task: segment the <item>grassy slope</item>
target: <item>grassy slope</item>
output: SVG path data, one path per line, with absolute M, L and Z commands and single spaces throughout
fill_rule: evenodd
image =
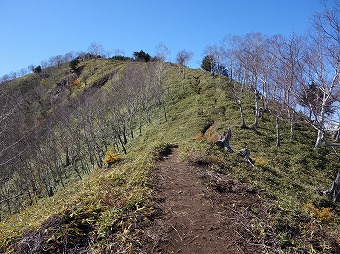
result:
M 247 129 L 240 129 L 240 120 L 238 108 L 226 91 L 228 82 L 219 80 L 199 70 L 188 70 L 184 95 L 177 67 L 172 67 L 168 73 L 166 82 L 172 99 L 167 102 L 168 121 L 164 121 L 161 113 L 155 111 L 150 124 L 144 126 L 143 133 L 130 143 L 129 154 L 123 158 L 122 162 L 109 169 L 98 169 L 82 180 L 71 184 L 51 198 L 45 199 L 0 223 L 0 251 L 10 250 L 15 238 L 30 230 L 35 230 L 44 223 L 41 228 L 46 234 L 42 236 L 41 243 L 52 249 L 60 248 L 68 242 L 67 248 L 72 249 L 78 244 L 78 248 L 88 248 L 86 244 L 91 243 L 94 250 L 132 252 L 138 250 L 138 239 L 142 231 L 137 225 L 144 225 L 153 214 L 152 187 L 152 171 L 154 167 L 154 160 L 160 150 L 164 149 L 166 143 L 179 145 L 183 157 L 194 155 L 214 162 L 209 168 L 248 183 L 253 188 L 260 190 L 261 197 L 267 201 L 267 208 L 268 219 L 266 223 L 257 220 L 256 231 L 263 240 L 274 238 L 274 248 L 294 251 L 301 249 L 327 251 L 330 241 L 315 238 L 317 243 L 311 244 L 311 229 L 320 234 L 326 230 L 327 235 L 336 235 L 339 231 L 339 209 L 319 195 L 317 190 L 325 190 L 330 187 L 339 159 L 328 149 L 324 148 L 317 150 L 313 149 L 315 133 L 302 122 L 297 123 L 294 141 L 289 141 L 289 129 L 287 125 L 282 131 L 282 145 L 278 150 L 275 146 L 275 126 L 274 119 L 266 113 L 257 132 Z M 258 161 L 255 168 L 246 163 L 235 154 L 230 154 L 219 150 L 207 141 L 193 140 L 212 119 L 218 123 L 218 133 L 230 127 L 232 131 L 231 147 L 238 152 L 247 142 L 252 158 Z M 251 94 L 246 94 L 242 99 L 248 125 L 253 122 L 253 100 Z M 320 222 L 323 218 L 314 211 L 305 207 L 308 203 L 320 208 L 332 206 L 333 217 Z M 108 73 L 113 66 L 106 69 L 97 65 L 93 69 L 93 73 Z M 189 78 L 193 76 L 200 76 L 200 94 L 194 79 Z M 83 246 L 77 242 L 80 236 L 88 242 Z M 31 234 L 26 236 L 26 241 L 34 238 Z

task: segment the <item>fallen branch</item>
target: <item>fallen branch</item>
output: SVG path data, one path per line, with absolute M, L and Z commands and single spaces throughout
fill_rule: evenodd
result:
M 177 229 L 172 225 L 171 226 L 177 233 L 181 241 L 183 241 L 183 240 L 180 235 Z

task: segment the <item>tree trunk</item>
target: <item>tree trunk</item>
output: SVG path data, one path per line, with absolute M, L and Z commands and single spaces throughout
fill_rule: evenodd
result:
M 124 154 L 128 154 L 127 153 L 123 140 L 122 140 L 120 135 L 121 134 L 117 133 L 117 136 L 122 147 Z
M 224 148 L 230 152 L 234 152 L 229 143 L 231 138 L 231 131 L 229 127 L 228 130 L 228 131 L 223 134 L 219 140 L 215 143 L 216 145 L 221 147 Z
M 27 195 L 29 199 L 29 205 L 31 206 L 33 203 L 33 201 L 31 193 L 28 187 L 27 189 Z
M 292 142 L 294 135 L 294 122 L 291 122 L 290 125 L 290 139 Z
M 276 128 L 277 136 L 276 147 L 280 147 L 280 124 L 279 119 L 280 118 L 276 117 Z
M 122 134 L 123 136 L 124 144 L 127 144 L 128 142 L 126 134 L 126 127 L 124 123 L 123 125 L 123 130 Z
M 72 162 L 72 167 L 73 169 L 76 173 L 80 180 L 81 178 L 82 180 L 82 177 L 78 169 L 77 164 L 77 159 L 74 159 Z
M 93 156 L 90 142 L 86 134 L 85 136 L 85 141 L 87 149 L 88 156 L 90 160 L 90 162 L 92 166 L 93 169 L 94 167 L 94 160 Z
M 69 166 L 70 164 L 69 151 L 68 147 L 65 147 L 65 167 Z
M 340 138 L 340 125 L 339 123 L 338 128 L 335 132 L 333 137 L 334 141 L 335 142 L 339 142 Z
M 335 181 L 334 181 L 331 189 L 327 191 L 327 193 L 330 199 L 334 202 L 340 202 L 340 194 L 340 170 L 339 170 L 336 177 Z
M 185 75 L 185 71 L 184 66 L 182 70 L 181 68 L 182 79 L 181 84 L 182 82 L 182 92 L 184 93 L 185 92 L 184 89 L 185 91 L 184 86 Z
M 340 130 L 337 130 L 334 138 L 335 142 L 339 142 L 340 136 Z
M 132 139 L 134 138 L 133 125 L 133 116 L 131 113 L 130 117 L 129 122 L 130 135 Z
M 262 120 L 264 115 L 263 113 L 268 110 L 268 105 L 267 98 L 268 94 L 266 93 L 267 83 L 266 81 L 263 81 L 262 90 L 262 106 L 263 104 L 262 109 L 263 109 L 262 112 Z
M 290 138 L 291 142 L 293 140 L 294 132 L 294 113 L 290 107 L 288 107 L 288 113 L 290 124 Z
M 142 112 L 143 111 L 139 110 L 139 135 L 142 135 Z
M 146 108 L 146 117 L 148 122 L 151 123 L 151 121 L 150 108 L 148 105 Z
M 319 148 L 321 147 L 321 143 L 323 139 L 323 133 L 321 129 L 322 128 L 324 127 L 324 122 L 326 107 L 327 102 L 329 97 L 324 93 L 323 98 L 323 99 L 321 107 L 320 118 L 318 126 L 318 132 L 317 139 L 315 144 L 315 148 Z
M 254 167 L 254 162 L 250 157 L 250 150 L 246 147 L 240 150 L 240 155 L 245 158 L 245 160 L 249 163 Z
M 255 92 L 255 120 L 253 125 L 252 128 L 255 129 L 258 127 L 259 111 L 259 94 L 257 90 L 255 90 L 254 94 Z
M 318 130 L 318 132 L 317 139 L 315 144 L 315 148 L 319 148 L 321 147 L 321 143 L 323 139 L 323 132 L 320 130 Z
M 165 121 L 167 122 L 167 115 L 166 108 L 164 104 L 164 101 L 163 103 L 163 113 Z
M 245 117 L 243 111 L 243 109 L 241 101 L 237 98 L 236 101 L 237 105 L 238 104 L 240 112 L 242 125 L 241 124 L 241 128 L 247 128 L 245 121 Z

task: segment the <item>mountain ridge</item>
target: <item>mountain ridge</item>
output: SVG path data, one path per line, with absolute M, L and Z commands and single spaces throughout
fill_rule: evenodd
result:
M 336 154 L 329 148 L 313 149 L 313 143 L 317 134 L 302 120 L 297 120 L 293 139 L 290 138 L 290 123 L 281 121 L 281 148 L 276 147 L 275 117 L 268 112 L 263 112 L 257 129 L 242 128 L 239 107 L 235 101 L 233 89 L 240 89 L 239 84 L 223 76 L 214 76 L 201 70 L 186 69 L 185 77 L 177 65 L 160 62 L 146 63 L 121 61 L 106 59 L 93 59 L 79 63 L 79 74 L 70 74 L 68 64 L 23 77 L 13 83 L 8 94 L 15 93 L 19 90 L 24 100 L 15 105 L 23 105 L 26 110 L 7 123 L 14 127 L 22 113 L 26 115 L 21 126 L 40 126 L 41 130 L 35 131 L 36 139 L 29 136 L 23 149 L 30 145 L 42 153 L 35 152 L 33 157 L 22 157 L 18 163 L 11 166 L 15 169 L 27 167 L 26 170 L 12 172 L 7 175 L 12 179 L 8 182 L 2 177 L 2 188 L 13 185 L 23 177 L 30 179 L 31 186 L 22 181 L 23 190 L 30 196 L 17 207 L 11 202 L 3 202 L 2 211 L 6 212 L 8 207 L 21 212 L 2 218 L 0 235 L 1 253 L 32 253 L 46 249 L 46 253 L 71 252 L 134 253 L 140 250 L 140 227 L 146 227 L 153 219 L 156 212 L 154 205 L 154 171 L 156 161 L 166 149 L 174 145 L 181 147 L 181 158 L 195 165 L 202 165 L 205 171 L 223 175 L 229 179 L 234 179 L 246 184 L 250 190 L 255 189 L 266 204 L 264 208 L 267 218 L 257 221 L 252 229 L 259 242 L 275 252 L 313 251 L 337 253 L 339 240 L 337 236 L 339 207 L 319 193 L 329 189 L 335 174 L 334 169 L 338 164 Z M 230 145 L 236 152 L 230 153 L 220 149 L 205 138 L 197 139 L 212 123 L 213 118 L 217 124 L 216 132 L 221 134 L 230 127 L 232 134 Z M 253 92 L 247 90 L 238 96 L 242 102 L 246 123 L 254 121 Z M 122 159 L 110 166 L 103 163 L 103 159 L 110 146 Z M 225 182 L 218 183 L 214 179 L 215 174 L 208 174 L 207 185 L 226 192 Z M 245 147 L 249 148 L 255 166 L 246 162 L 238 152 Z

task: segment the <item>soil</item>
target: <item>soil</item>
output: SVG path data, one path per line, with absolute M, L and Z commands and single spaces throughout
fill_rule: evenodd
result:
M 223 179 L 217 174 L 209 172 L 206 168 L 200 168 L 187 161 L 179 160 L 179 149 L 175 148 L 167 157 L 158 162 L 156 176 L 158 184 L 157 197 L 160 214 L 153 222 L 152 226 L 145 231 L 147 236 L 144 253 L 200 253 L 205 254 L 234 253 L 261 253 L 263 249 L 254 232 L 255 221 L 261 210 L 261 202 L 255 193 L 248 190 L 240 183 L 234 180 Z M 225 186 L 217 189 L 225 191 L 219 191 L 206 183 L 213 178 L 218 178 Z

